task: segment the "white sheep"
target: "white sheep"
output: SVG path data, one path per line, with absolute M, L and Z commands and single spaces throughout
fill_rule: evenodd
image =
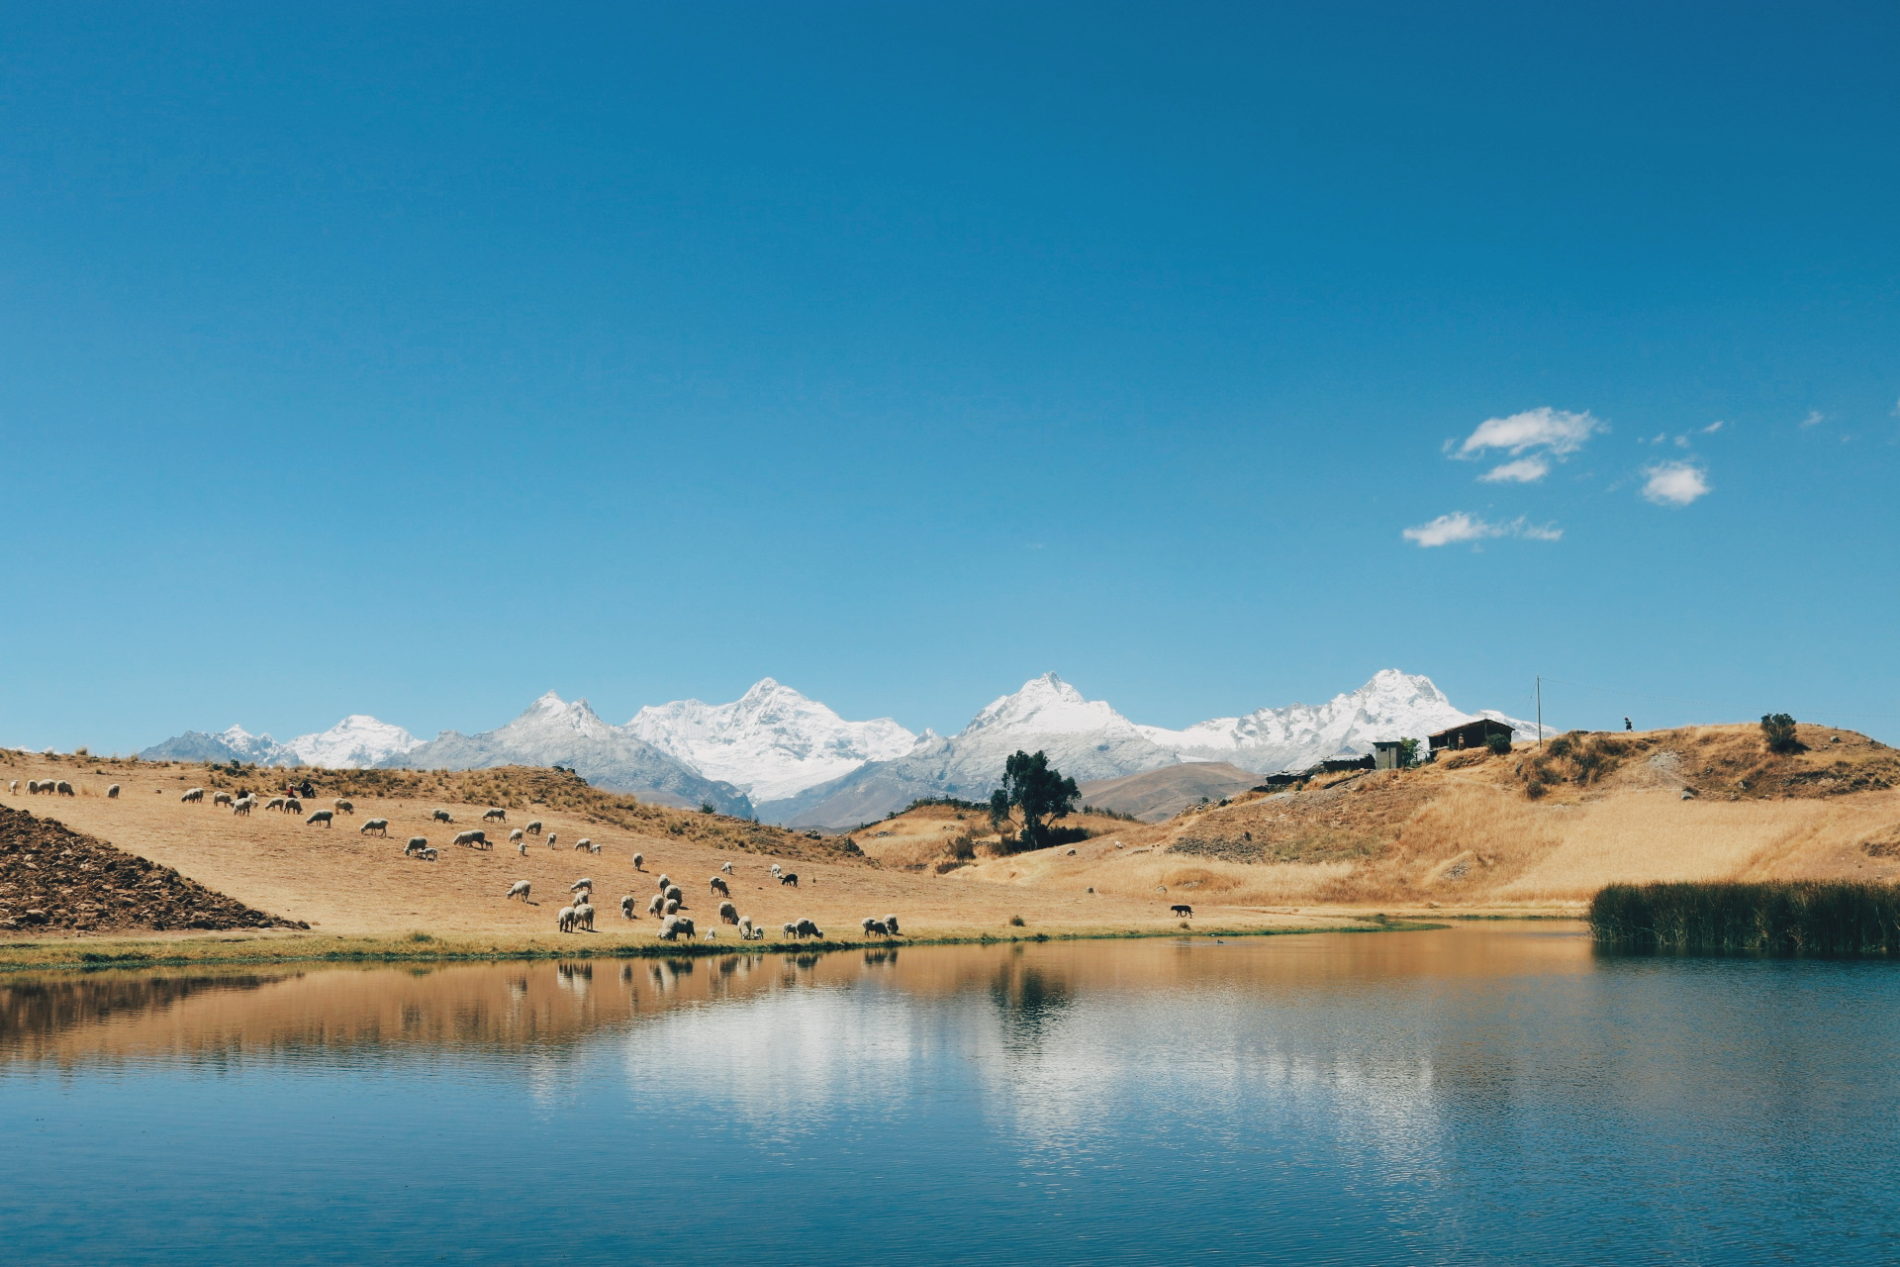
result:
M 510 843 L 521 845 L 524 841 L 524 830 L 517 828 L 510 831 L 508 839 Z
M 719 904 L 717 913 L 720 920 L 726 924 L 737 925 L 739 921 L 739 916 L 735 905 L 730 901 L 725 901 Z
M 287 797 L 282 808 L 284 812 L 295 814 L 301 814 L 304 808 L 302 802 L 298 799 L 294 797 Z
M 268 811 L 282 811 L 286 803 L 286 798 L 282 796 L 275 796 L 266 801 L 264 808 Z
M 542 831 L 542 822 L 539 820 L 532 820 L 526 824 L 524 829 L 528 835 L 539 835 Z
M 742 940 L 750 940 L 753 927 L 753 922 L 751 916 L 742 916 L 738 921 L 738 928 Z
M 734 874 L 733 862 L 729 861 L 722 862 L 720 870 L 726 874 Z
M 431 820 L 444 823 L 452 823 L 453 819 L 449 811 L 442 808 L 437 808 L 432 811 Z
M 14 779 L 9 782 L 9 795 L 17 795 L 19 790 L 19 780 Z M 117 785 L 114 785 L 113 789 L 108 795 L 116 794 L 116 789 Z
M 386 818 L 368 818 L 359 828 L 359 835 L 368 836 L 373 835 L 386 838 L 388 834 L 389 823 Z
M 890 935 L 895 936 L 900 935 L 898 917 L 893 914 L 887 914 L 881 917 L 881 921 L 886 927 Z
M 76 791 L 73 785 L 69 781 L 61 780 L 56 783 L 56 793 L 61 796 L 76 796 Z
M 782 870 L 781 865 L 777 863 L 773 863 L 768 871 L 772 876 L 776 877 L 780 875 Z
M 661 939 L 670 941 L 682 936 L 690 940 L 696 935 L 695 923 L 688 917 L 673 915 L 664 921 L 659 935 Z
M 683 907 L 685 906 L 683 892 L 678 885 L 671 885 L 666 888 L 664 892 L 666 898 L 670 901 L 676 902 Z
M 635 898 L 631 895 L 624 895 L 620 900 L 620 908 L 624 918 L 631 920 L 638 918 L 635 909 Z
M 650 915 L 658 916 L 663 914 L 664 898 L 660 895 L 656 894 L 651 899 L 648 906 L 647 913 Z
M 669 876 L 662 874 L 656 879 L 656 885 L 659 890 L 663 892 L 673 886 Z
M 107 799 L 117 799 L 120 793 L 120 785 L 116 783 L 108 786 L 106 793 Z M 17 780 L 12 783 L 13 790 L 17 792 L 18 785 Z
M 516 848 L 519 856 L 526 857 L 528 852 L 525 841 L 517 842 Z
M 419 851 L 417 856 L 423 860 L 433 862 L 438 860 L 438 851 L 433 847 L 426 847 Z
M 255 796 L 247 795 L 239 798 L 231 805 L 232 813 L 237 816 L 248 816 L 256 806 L 257 802 Z
M 583 877 L 570 886 L 570 892 L 573 892 L 584 889 L 591 891 L 594 883 L 591 878 Z
M 546 838 L 547 844 L 551 850 L 557 848 L 558 832 L 549 832 Z
M 730 897 L 730 890 L 726 881 L 721 876 L 713 876 L 709 882 L 709 890 L 714 893 Z
M 473 848 L 488 849 L 492 847 L 486 836 L 485 832 L 481 830 L 466 830 L 456 834 L 452 841 L 455 845 Z
M 353 815 L 355 808 L 352 801 L 342 798 L 335 798 L 333 801 L 333 808 L 335 812 Z
M 201 787 L 193 787 L 183 793 L 180 799 L 182 803 L 199 803 L 203 801 L 205 796 L 205 790 Z
M 328 828 L 333 826 L 334 811 L 327 809 L 313 811 L 306 820 L 306 825 L 320 824 Z
M 796 937 L 798 934 L 798 925 L 794 922 L 787 922 L 782 925 L 782 931 L 785 936 L 790 937 Z
M 520 897 L 524 902 L 530 900 L 531 888 L 531 882 L 523 879 L 512 883 L 505 896 L 505 900 Z
M 557 928 L 560 933 L 569 933 L 575 931 L 576 909 L 572 906 L 567 906 L 560 909 L 557 916 Z
M 802 918 L 795 924 L 795 936 L 802 938 L 810 937 L 816 939 L 822 939 L 823 933 L 813 921 L 808 918 Z
M 595 908 L 584 899 L 574 909 L 576 926 L 586 931 L 594 931 Z
M 666 916 L 673 916 L 681 909 L 680 904 L 677 900 L 671 899 L 667 899 L 662 907 L 662 914 Z
M 866 936 L 889 936 L 889 928 L 884 921 L 870 917 L 866 917 L 861 920 L 861 926 Z
M 506 814 L 504 810 L 498 807 L 491 807 L 482 814 L 482 821 L 487 822 L 491 821 L 500 822 L 505 822 Z
M 710 942 L 717 940 L 717 933 L 716 929 L 709 928 L 703 935 L 703 940 Z
M 597 852 L 590 838 L 583 837 L 577 840 L 573 847 L 574 851 L 580 851 Z
M 632 855 L 632 862 L 633 866 L 636 871 L 643 870 L 644 857 L 642 853 L 637 852 Z
M 426 837 L 411 837 L 405 846 L 404 853 L 405 857 L 418 855 L 429 846 Z
M 230 793 L 219 791 L 213 795 L 213 801 L 214 807 L 223 807 L 233 805 L 234 799 Z

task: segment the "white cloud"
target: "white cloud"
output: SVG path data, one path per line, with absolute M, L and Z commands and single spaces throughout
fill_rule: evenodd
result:
M 1818 425 L 1825 420 L 1825 415 L 1817 410 L 1810 410 L 1798 425 L 1802 428 L 1810 428 Z
M 1482 482 L 1532 483 L 1542 479 L 1550 469 L 1549 462 L 1541 457 L 1526 457 L 1499 465 L 1480 477 Z
M 1641 494 L 1653 504 L 1669 506 L 1687 506 L 1710 492 L 1712 487 L 1709 483 L 1706 470 L 1690 461 L 1656 463 L 1643 469 L 1647 478 Z
M 1724 420 L 1715 420 L 1706 426 L 1698 430 L 1698 434 L 1703 434 L 1705 435 L 1714 434 L 1725 428 L 1726 424 Z
M 1441 515 L 1425 524 L 1402 530 L 1402 536 L 1424 548 L 1507 537 L 1547 541 L 1560 540 L 1562 531 L 1552 525 L 1532 525 L 1522 517 L 1507 522 L 1492 522 L 1458 511 Z
M 1606 429 L 1603 423 L 1587 412 L 1575 413 L 1543 407 L 1505 417 L 1486 419 L 1458 446 L 1457 457 L 1475 457 L 1489 450 L 1505 450 L 1513 457 L 1535 449 L 1560 458 L 1577 451 L 1596 432 Z

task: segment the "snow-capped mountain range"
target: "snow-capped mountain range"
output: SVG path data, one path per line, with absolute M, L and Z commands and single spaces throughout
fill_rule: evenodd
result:
M 1299 704 L 1211 720 L 1178 730 L 1137 724 L 1050 673 L 985 706 L 957 735 L 914 734 L 893 720 L 846 721 L 827 706 L 767 677 L 734 702 L 713 706 L 694 699 L 644 707 L 624 726 L 609 725 L 583 700 L 567 701 L 548 691 L 509 723 L 471 736 L 448 730 L 429 742 L 373 717 L 352 714 L 330 730 L 281 742 L 234 727 L 220 733 L 187 732 L 139 754 L 148 759 L 241 761 L 272 765 L 359 766 L 468 769 L 510 764 L 569 766 L 597 785 L 675 805 L 710 803 L 725 812 L 794 825 L 839 828 L 873 820 L 920 797 L 947 795 L 986 800 L 1009 754 L 1019 749 L 1046 751 L 1055 767 L 1083 782 L 1119 777 L 1183 762 L 1221 761 L 1258 773 L 1301 767 L 1334 755 L 1368 753 L 1375 739 L 1418 737 L 1477 716 L 1494 717 L 1525 731 L 1529 726 L 1495 711 L 1463 712 L 1426 677 L 1389 669 L 1319 706 Z

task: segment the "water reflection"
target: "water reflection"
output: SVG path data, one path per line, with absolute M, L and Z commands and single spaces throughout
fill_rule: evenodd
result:
M 367 1073 L 402 1085 L 404 1111 L 431 1115 L 417 1138 L 563 1165 L 572 1151 L 660 1150 L 680 1164 L 641 1183 L 682 1185 L 671 1199 L 686 1209 L 705 1174 L 760 1167 L 816 1168 L 843 1191 L 879 1191 L 879 1202 L 835 1209 L 782 1204 L 780 1190 L 747 1196 L 758 1239 L 722 1249 L 772 1249 L 772 1227 L 881 1243 L 901 1261 L 960 1256 L 1145 1259 L 1206 1251 L 1211 1227 L 1239 1258 L 1296 1248 L 1313 1261 L 1720 1260 L 1749 1245 L 1814 1244 L 1817 1225 L 1847 1237 L 1836 1262 L 1892 1233 L 1900 1179 L 1900 971 L 1887 964 L 1599 960 L 1574 928 L 904 949 L 651 960 L 104 974 L 0 982 L 0 1089 L 42 1070 L 217 1071 L 360 1088 Z M 371 1119 L 342 1099 L 325 1163 L 362 1165 Z M 84 1152 L 88 1097 L 45 1117 L 63 1148 Z M 931 1236 L 898 1218 L 905 1204 L 932 1211 Z M 34 1178 L 0 1163 L 0 1192 Z M 470 1202 L 504 1197 L 467 1178 Z

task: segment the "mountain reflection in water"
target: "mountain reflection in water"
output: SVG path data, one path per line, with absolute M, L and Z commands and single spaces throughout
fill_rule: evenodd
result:
M 757 1253 L 799 1261 L 1154 1261 L 1194 1254 L 1326 1262 L 1882 1260 L 1899 1225 L 1900 969 L 1880 964 L 1598 958 L 1573 926 L 1372 935 L 878 948 L 830 954 L 74 974 L 0 982 L 0 1106 L 17 1146 L 0 1153 L 0 1222 L 29 1261 L 426 1260 L 614 1259 L 650 1233 L 649 1212 L 670 1210 L 666 1255 L 689 1263 Z

